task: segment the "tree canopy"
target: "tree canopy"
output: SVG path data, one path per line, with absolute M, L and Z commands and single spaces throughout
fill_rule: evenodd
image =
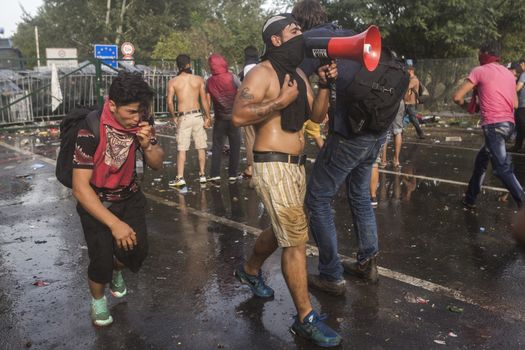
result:
M 514 59 L 525 54 L 524 46 L 525 36 L 521 22 L 525 16 L 525 2 L 516 0 L 355 0 L 320 0 L 327 10 L 330 20 L 335 20 L 344 27 L 363 31 L 371 24 L 379 25 L 385 43 L 404 56 L 418 59 L 425 58 L 455 58 L 473 55 L 484 40 L 501 40 L 504 49 L 503 56 L 507 59 Z
M 243 50 L 247 45 L 262 46 L 260 32 L 262 24 L 271 11 L 263 9 L 264 0 L 203 0 L 181 1 L 149 0 L 45 0 L 35 16 L 25 15 L 13 38 L 15 44 L 26 57 L 36 57 L 34 27 L 38 25 L 41 49 L 48 47 L 76 47 L 81 58 L 92 57 L 93 44 L 132 42 L 136 48 L 135 58 L 140 59 L 170 59 L 181 53 L 188 53 L 194 58 L 204 59 L 214 52 L 222 53 L 231 65 L 242 64 Z M 477 48 L 485 39 L 497 39 L 502 42 L 504 59 L 514 59 L 525 56 L 525 32 L 521 23 L 525 17 L 525 1 L 516 0 L 320 0 L 332 20 L 345 27 L 360 31 L 372 24 L 379 25 L 385 43 L 402 55 L 416 59 L 429 58 L 450 58 L 474 56 Z M 279 0 L 271 3 L 275 8 L 292 7 L 295 0 Z

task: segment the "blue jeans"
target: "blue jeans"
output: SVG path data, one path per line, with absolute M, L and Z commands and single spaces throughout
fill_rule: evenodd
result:
M 332 281 L 338 281 L 342 279 L 343 269 L 338 254 L 337 236 L 331 204 L 332 199 L 334 198 L 343 182 L 346 181 L 348 202 L 352 213 L 355 233 L 358 241 L 357 261 L 363 264 L 378 253 L 378 241 L 375 215 L 371 205 L 369 188 L 372 168 L 381 146 L 385 141 L 385 133 L 380 135 L 364 134 L 347 139 L 337 134 L 331 134 L 319 154 L 309 177 L 305 199 L 305 207 L 308 216 L 310 231 L 319 249 L 319 272 L 322 278 Z
M 505 143 L 510 137 L 514 130 L 514 124 L 510 122 L 503 122 L 482 126 L 485 139 L 485 143 L 481 148 L 476 157 L 473 174 L 469 182 L 468 188 L 465 197 L 465 201 L 470 204 L 474 204 L 477 196 L 480 193 L 482 184 L 485 177 L 489 161 L 490 160 L 492 164 L 494 173 L 504 184 L 520 208 L 525 194 L 522 187 L 514 175 L 510 159 L 506 151 Z

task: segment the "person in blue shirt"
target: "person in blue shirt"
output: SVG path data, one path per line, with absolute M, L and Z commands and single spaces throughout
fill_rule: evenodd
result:
M 342 271 L 356 275 L 366 280 L 376 282 L 378 278 L 376 259 L 378 251 L 378 241 L 376 221 L 370 198 L 369 188 L 372 168 L 381 146 L 385 141 L 386 133 L 371 133 L 353 134 L 347 116 L 348 110 L 343 93 L 350 84 L 361 67 L 360 63 L 345 59 L 338 59 L 337 63 L 339 74 L 336 81 L 336 102 L 329 109 L 329 134 L 324 146 L 318 155 L 308 181 L 305 199 L 305 208 L 309 221 L 310 231 L 319 248 L 319 275 L 308 275 L 309 286 L 334 295 L 343 295 L 346 289 Z M 338 242 L 331 202 L 344 182 L 346 182 L 348 200 L 353 217 L 354 228 L 358 243 L 357 262 L 341 261 L 338 255 Z M 292 13 L 302 28 L 305 39 L 312 37 L 350 36 L 355 34 L 353 30 L 342 29 L 332 23 L 328 23 L 327 16 L 318 1 L 306 0 L 295 3 Z M 308 77 L 322 64 L 318 59 L 306 58 L 300 66 Z

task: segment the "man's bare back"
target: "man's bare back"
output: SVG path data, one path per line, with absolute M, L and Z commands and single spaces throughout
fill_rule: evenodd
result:
M 172 79 L 168 83 L 168 110 L 173 117 L 177 116 L 176 112 L 186 112 L 194 110 L 200 110 L 199 96 L 200 98 L 207 118 L 209 115 L 209 107 L 207 103 L 204 79 L 201 77 L 191 74 L 185 73 L 181 73 L 180 75 Z M 174 107 L 174 96 L 177 100 L 177 111 Z

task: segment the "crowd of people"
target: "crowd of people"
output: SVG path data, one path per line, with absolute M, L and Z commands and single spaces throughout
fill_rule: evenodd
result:
M 230 72 L 225 58 L 216 52 L 207 59 L 212 75 L 207 81 L 192 73 L 190 57 L 184 53 L 177 57 L 178 74 L 168 85 L 168 108 L 176 126 L 177 152 L 177 177 L 168 185 L 179 188 L 187 185 L 184 175 L 186 156 L 192 140 L 198 153 L 200 183 L 212 182 L 220 187 L 223 148 L 227 137 L 229 146 L 228 181 L 236 182 L 241 177 L 249 178 L 269 216 L 272 225 L 259 235 L 247 259 L 235 268 L 234 275 L 242 283 L 248 286 L 256 297 L 273 299 L 274 291 L 265 281 L 262 271 L 265 262 L 278 248 L 282 248 L 281 269 L 297 312 L 289 331 L 323 347 L 338 346 L 343 339 L 313 308 L 308 291 L 310 287 L 337 296 L 345 294 L 346 282 L 343 273 L 352 274 L 370 283 L 378 282 L 377 255 L 379 251 L 377 228 L 373 205 L 376 201 L 378 168 L 386 166 L 386 149 L 387 133 L 393 135 L 395 152 L 392 165 L 399 170 L 404 116 L 408 116 L 419 138 L 426 138 L 416 117 L 420 85 L 413 66 L 403 67 L 397 90 L 399 97 L 377 116 L 389 120 L 389 127 L 381 131 L 364 128 L 356 132 L 347 115 L 353 107 L 344 96 L 362 65 L 346 59 L 324 62 L 316 58 L 305 58 L 304 40 L 313 37 L 356 34 L 351 30 L 343 29 L 329 22 L 326 13 L 317 0 L 304 0 L 296 3 L 292 12 L 269 17 L 262 28 L 264 47 L 261 56 L 253 45 L 245 49 L 245 65 L 239 77 Z M 92 298 L 92 322 L 99 327 L 113 323 L 104 293 L 107 283 L 112 296 L 123 297 L 127 291 L 121 270 L 125 267 L 138 272 L 148 250 L 145 216 L 145 199 L 140 189 L 133 166 L 137 150 L 141 150 L 147 164 L 154 169 L 161 169 L 164 153 L 155 136 L 154 126 L 146 120 L 153 93 L 141 76 L 122 72 L 113 82 L 100 115 L 100 141 L 87 126 L 79 128 L 74 155 L 73 188 L 89 252 L 88 282 Z M 500 64 L 498 46 L 489 43 L 480 48 L 480 67 L 475 67 L 453 97 L 454 102 L 472 111 L 479 107 L 485 143 L 477 155 L 472 177 L 462 203 L 470 209 L 474 208 L 489 162 L 517 204 L 521 206 L 525 194 L 514 174 L 505 146 L 517 126 L 518 135 L 514 151 L 523 150 L 525 119 L 525 62 L 518 62 L 509 69 Z M 340 260 L 332 202 L 344 183 L 358 244 L 356 261 Z M 310 234 L 319 248 L 318 273 L 308 275 L 306 268 L 306 245 Z M 305 133 L 314 139 L 320 150 L 309 177 L 305 172 Z M 206 176 L 207 128 L 212 128 L 211 172 Z M 241 140 L 243 133 L 247 156 L 246 168 L 240 173 Z M 330 128 L 326 140 L 322 140 L 320 123 L 327 121 Z M 396 61 L 395 53 L 381 55 L 384 60 Z M 475 95 L 468 104 L 464 96 L 473 90 Z M 335 83 L 336 99 L 331 98 Z

